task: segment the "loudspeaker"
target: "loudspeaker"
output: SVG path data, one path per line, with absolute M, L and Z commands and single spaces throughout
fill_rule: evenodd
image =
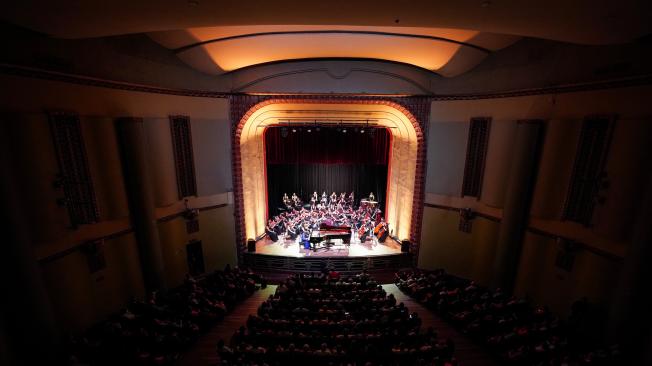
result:
M 253 239 L 248 239 L 247 242 L 247 246 L 248 252 L 256 252 L 256 241 Z
M 410 241 L 408 240 L 402 240 L 401 245 L 401 252 L 405 253 L 409 253 L 410 247 Z

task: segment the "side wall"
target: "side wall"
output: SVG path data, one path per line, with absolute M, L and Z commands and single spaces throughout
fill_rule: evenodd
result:
M 639 208 L 640 189 L 645 187 L 645 171 L 638 164 L 649 161 L 652 138 L 652 114 L 647 96 L 652 92 L 652 87 L 633 87 L 618 89 L 486 100 L 432 102 L 428 147 L 428 167 L 426 203 L 418 266 L 429 269 L 444 268 L 453 274 L 474 279 L 483 284 L 490 283 L 512 154 L 513 141 L 517 119 L 541 119 L 546 121 L 546 130 L 530 212 L 529 227 L 523 242 L 515 289 L 516 295 L 530 298 L 536 303 L 548 304 L 556 312 L 566 316 L 573 301 L 586 296 L 599 314 L 605 313 L 629 243 L 632 220 Z M 604 192 L 605 202 L 596 206 L 592 227 L 588 227 L 562 220 L 562 210 L 568 188 L 583 117 L 596 114 L 618 116 L 606 164 L 609 186 Z M 492 116 L 492 122 L 481 197 L 461 197 L 461 191 L 470 117 Z M 559 248 L 558 237 L 571 239 L 579 243 L 572 268 L 568 271 L 555 267 L 555 261 Z M 458 208 L 471 207 L 476 213 L 471 234 L 458 231 L 459 217 Z
M 122 116 L 144 117 L 159 230 L 169 286 L 180 284 L 186 271 L 185 246 L 192 239 L 202 240 L 207 272 L 236 262 L 231 180 L 229 111 L 226 99 L 186 97 L 117 90 L 2 75 L 2 131 L 10 136 L 17 177 L 24 183 L 22 197 L 28 217 L 24 219 L 36 227 L 32 239 L 57 316 L 67 329 L 81 330 L 124 305 L 131 296 L 144 296 L 137 248 L 131 227 L 113 119 Z M 421 268 L 447 268 L 451 273 L 489 283 L 505 198 L 517 119 L 539 118 L 547 121 L 545 139 L 516 281 L 516 294 L 552 306 L 553 310 L 566 315 L 572 302 L 584 295 L 599 308 L 606 308 L 629 242 L 631 212 L 636 212 L 644 174 L 636 162 L 648 161 L 652 124 L 646 95 L 650 95 L 652 87 L 633 87 L 598 91 L 482 100 L 432 102 L 428 139 L 428 163 L 422 237 L 418 263 Z M 62 194 L 51 185 L 58 171 L 47 119 L 47 110 L 65 110 L 79 112 L 101 219 L 99 223 L 71 230 L 65 209 L 55 203 Z M 591 114 L 618 114 L 606 168 L 610 181 L 603 204 L 597 207 L 592 228 L 560 220 L 565 199 L 582 119 Z M 183 203 L 178 199 L 168 115 L 190 115 L 198 193 L 189 204 L 200 209 L 200 232 L 187 235 L 182 217 Z M 486 166 L 480 198 L 460 197 L 463 175 L 469 119 L 482 116 L 492 117 Z M 107 268 L 90 275 L 80 244 L 103 237 Z M 580 242 L 571 272 L 556 268 L 557 236 Z M 471 234 L 458 231 L 459 208 L 469 207 L 478 213 Z
M 10 136 L 13 143 L 11 151 L 19 169 L 16 173 L 19 181 L 24 183 L 22 199 L 28 213 L 24 219 L 36 228 L 31 234 L 46 285 L 57 317 L 65 329 L 79 331 L 121 308 L 132 297 L 144 297 L 144 291 L 137 246 L 130 222 L 122 169 L 113 121 L 116 117 L 131 116 L 144 118 L 158 224 L 168 283 L 171 287 L 180 284 L 187 272 L 185 245 L 192 239 L 202 240 L 206 272 L 221 268 L 227 264 L 236 265 L 235 238 L 231 191 L 230 128 L 227 99 L 185 97 L 117 90 L 2 75 L 0 81 L 3 86 L 0 107 L 2 111 L 2 131 Z M 80 116 L 83 136 L 100 214 L 100 222 L 71 229 L 65 207 L 58 206 L 56 201 L 63 193 L 52 186 L 58 170 L 46 112 L 50 110 L 76 111 Z M 178 197 L 168 115 L 189 115 L 191 123 L 198 196 L 190 199 L 190 207 L 199 208 L 199 232 L 188 234 L 181 212 L 185 207 Z M 91 275 L 81 246 L 84 242 L 105 237 L 103 246 L 107 267 Z

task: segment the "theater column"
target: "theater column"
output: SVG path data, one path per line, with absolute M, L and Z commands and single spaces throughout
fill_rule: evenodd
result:
M 493 277 L 492 284 L 495 288 L 499 287 L 508 292 L 513 290 L 519 262 L 523 238 L 528 222 L 528 213 L 534 186 L 544 126 L 543 121 L 537 120 L 517 121 L 517 126 L 512 159 L 505 197 L 505 201 L 493 268 Z
M 128 198 L 130 217 L 137 240 L 144 283 L 147 291 L 166 290 L 164 271 L 164 265 L 155 212 L 152 183 L 147 159 L 146 140 L 144 125 L 142 118 L 129 118 L 116 119 L 116 129 L 119 142 L 126 189 Z
M 3 177 L 0 181 L 0 221 L 2 225 L 0 245 L 0 288 L 2 299 L 0 303 L 0 364 L 17 365 L 59 364 L 64 356 L 61 346 L 61 336 L 55 318 L 49 297 L 42 279 L 41 269 L 37 260 L 30 232 L 38 229 L 38 223 L 29 226 L 24 214 L 25 205 L 21 198 L 22 193 L 14 168 L 15 158 L 12 154 L 11 144 L 5 130 L 0 128 L 0 167 Z

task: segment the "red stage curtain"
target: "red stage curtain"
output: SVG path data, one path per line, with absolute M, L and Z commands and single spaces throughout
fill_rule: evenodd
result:
M 265 147 L 266 151 L 268 207 L 270 215 L 275 215 L 283 205 L 281 198 L 284 193 L 288 194 L 297 193 L 304 201 L 308 201 L 312 192 L 316 191 L 320 194 L 325 191 L 330 195 L 331 193 L 354 192 L 357 201 L 373 192 L 383 208 L 386 191 L 390 137 L 386 129 L 367 130 L 363 133 L 349 128 L 346 133 L 330 128 L 321 128 L 318 132 L 313 129 L 309 134 L 305 128 L 293 133 L 290 127 L 283 132 L 278 126 L 267 130 L 265 134 Z
M 265 134 L 266 164 L 354 164 L 377 165 L 387 165 L 390 140 L 389 132 L 385 128 L 367 129 L 362 133 L 351 128 L 347 129 L 347 134 L 332 128 L 321 128 L 319 132 L 314 129 L 309 133 L 306 128 L 300 129 L 295 132 L 290 128 L 273 127 L 266 130 Z

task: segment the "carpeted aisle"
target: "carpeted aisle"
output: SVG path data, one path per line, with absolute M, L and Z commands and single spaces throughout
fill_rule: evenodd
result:
M 256 314 L 261 303 L 271 295 L 275 293 L 276 285 L 268 285 L 266 289 L 262 289 L 257 291 L 250 297 L 243 302 L 237 305 L 233 312 L 228 315 L 208 333 L 202 336 L 197 344 L 176 363 L 180 366 L 197 366 L 216 365 L 218 360 L 216 349 L 219 339 L 223 339 L 228 343 L 236 330 L 241 326 L 246 324 L 247 319 L 250 314 Z
M 461 366 L 491 366 L 498 365 L 487 351 L 473 342 L 439 317 L 435 313 L 424 307 L 415 300 L 405 294 L 394 284 L 382 285 L 386 292 L 394 295 L 398 303 L 403 302 L 410 312 L 417 312 L 422 320 L 422 331 L 432 326 L 441 338 L 451 338 L 455 344 L 455 351 L 454 355 L 458 359 Z

